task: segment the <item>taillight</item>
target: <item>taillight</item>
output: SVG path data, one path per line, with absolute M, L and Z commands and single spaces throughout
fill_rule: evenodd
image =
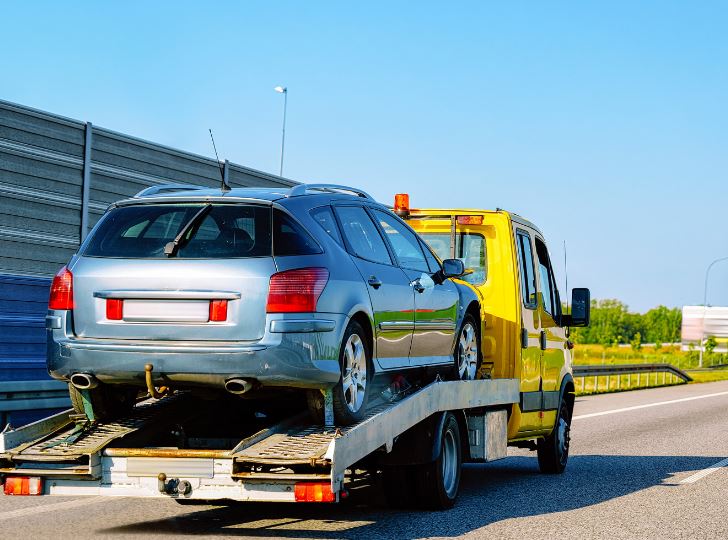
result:
M 221 322 L 227 320 L 227 316 L 228 300 L 211 300 L 209 307 L 209 321 L 216 322 Z
M 55 276 L 51 286 L 49 300 L 49 309 L 58 310 L 70 310 L 74 308 L 73 295 L 73 275 L 64 265 Z
M 294 488 L 295 498 L 295 502 L 336 502 L 336 496 L 332 491 L 329 483 L 320 482 L 322 483 L 304 482 L 306 483 L 296 483 Z
M 123 320 L 123 299 L 106 299 L 106 318 L 109 320 Z
M 270 279 L 270 286 L 266 309 L 266 313 L 285 313 L 292 312 L 296 313 L 316 311 L 316 304 L 328 280 L 329 272 L 324 268 L 305 268 L 285 271 L 272 275 Z
M 8 477 L 5 479 L 4 490 L 4 495 L 42 495 L 42 479 L 39 477 Z

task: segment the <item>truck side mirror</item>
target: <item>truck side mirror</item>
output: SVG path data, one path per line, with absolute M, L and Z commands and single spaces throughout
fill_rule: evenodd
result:
M 590 292 L 588 288 L 575 288 L 572 290 L 571 309 L 571 314 L 562 316 L 562 326 L 577 327 L 587 327 L 590 323 Z
M 459 259 L 446 259 L 442 261 L 442 274 L 444 278 L 456 278 L 462 276 L 465 272 L 465 267 L 463 261 Z

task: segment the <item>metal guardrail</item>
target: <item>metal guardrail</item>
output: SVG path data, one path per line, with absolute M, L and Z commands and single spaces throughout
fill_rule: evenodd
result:
M 70 408 L 70 402 L 67 384 L 61 381 L 51 380 L 42 380 L 38 381 L 6 381 L 0 382 L 0 430 L 6 425 L 9 413 L 21 411 L 32 411 L 48 409 Z
M 628 376 L 627 385 L 632 388 L 632 375 L 637 375 L 637 386 L 642 386 L 641 381 L 642 375 L 646 375 L 646 386 L 650 386 L 651 374 L 655 374 L 655 385 L 659 385 L 657 374 L 662 373 L 662 385 L 667 384 L 666 375 L 670 375 L 671 381 L 677 378 L 685 382 L 689 382 L 693 380 L 686 372 L 670 364 L 660 363 L 650 363 L 646 364 L 625 364 L 603 365 L 573 365 L 573 377 L 581 377 L 581 391 L 585 391 L 587 378 L 594 377 L 594 388 L 598 390 L 598 377 L 606 377 L 607 392 L 611 390 L 610 381 L 611 376 L 616 378 L 616 391 L 621 389 L 622 376 Z

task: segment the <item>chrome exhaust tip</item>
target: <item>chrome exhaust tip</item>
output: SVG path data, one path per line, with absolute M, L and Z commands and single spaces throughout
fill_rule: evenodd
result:
M 82 373 L 74 373 L 70 379 L 71 383 L 75 387 L 80 390 L 87 390 L 95 388 L 98 386 L 99 382 L 94 376 L 88 374 Z
M 252 382 L 244 379 L 235 378 L 237 379 L 231 379 L 226 381 L 224 386 L 229 393 L 237 395 L 241 395 L 246 393 L 253 389 L 254 386 Z

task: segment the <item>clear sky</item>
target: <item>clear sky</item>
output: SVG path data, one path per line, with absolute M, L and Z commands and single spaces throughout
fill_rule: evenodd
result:
M 468 206 L 512 209 L 541 227 L 550 244 L 559 282 L 563 284 L 562 241 L 568 242 L 569 286 L 589 286 L 595 298 L 619 298 L 635 310 L 702 302 L 704 271 L 710 260 L 728 255 L 728 3 L 655 1 L 563 2 L 277 2 L 4 2 L 0 22 L 0 98 L 61 114 L 211 157 L 208 127 L 213 128 L 222 158 L 270 172 L 278 171 L 283 100 L 272 88 L 280 84 L 289 88 L 285 175 L 299 181 L 329 181 L 357 185 L 388 203 L 396 192 L 410 192 L 413 206 Z M 728 305 L 728 262 L 711 271 L 709 303 Z

